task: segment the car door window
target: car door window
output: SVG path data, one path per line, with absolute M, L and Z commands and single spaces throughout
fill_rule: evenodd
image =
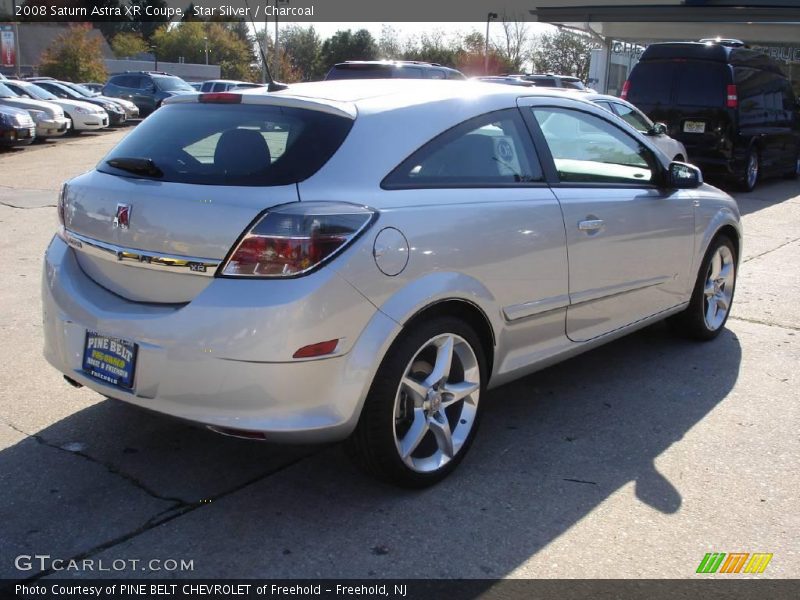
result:
M 631 107 L 616 102 L 612 104 L 614 112 L 640 132 L 646 132 L 650 130 L 651 125 L 643 115 Z
M 550 150 L 561 182 L 602 184 L 627 183 L 651 183 L 655 180 L 657 165 L 656 158 L 648 148 L 634 138 L 607 121 L 595 115 L 576 110 L 549 107 L 532 109 Z
M 519 113 L 515 108 L 491 113 L 469 120 L 437 137 L 410 156 L 385 179 L 382 185 L 386 189 L 425 187 L 461 187 L 523 184 L 542 180 L 542 171 L 535 158 L 527 131 Z

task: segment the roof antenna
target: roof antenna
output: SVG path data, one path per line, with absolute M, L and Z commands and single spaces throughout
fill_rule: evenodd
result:
M 248 0 L 245 0 L 245 3 L 250 21 L 254 31 L 256 40 L 263 63 L 266 75 L 268 92 L 274 92 L 286 89 L 289 87 L 288 85 L 274 80 L 270 72 L 264 49 L 258 35 L 258 30 L 254 22 Z M 266 13 L 265 15 L 265 22 L 266 20 Z

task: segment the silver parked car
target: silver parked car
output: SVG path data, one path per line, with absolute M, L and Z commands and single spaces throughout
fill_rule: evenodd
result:
M 193 421 L 228 435 L 291 442 L 346 440 L 349 452 L 368 472 L 405 486 L 426 486 L 439 480 L 457 467 L 475 436 L 485 391 L 667 317 L 691 336 L 708 341 L 718 335 L 726 322 L 734 292 L 742 235 L 736 201 L 703 181 L 695 166 L 669 161 L 652 142 L 603 109 L 583 99 L 551 91 L 481 83 L 387 80 L 360 80 L 293 85 L 275 94 L 258 91 L 184 95 L 171 98 L 109 153 L 94 170 L 65 183 L 58 204 L 61 227 L 46 252 L 43 283 L 45 356 L 70 382 L 151 410 Z M 561 134 L 574 122 L 593 133 L 591 143 Z

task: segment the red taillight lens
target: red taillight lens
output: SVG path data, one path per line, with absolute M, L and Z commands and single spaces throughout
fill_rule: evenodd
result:
M 214 93 L 203 93 L 199 95 L 198 100 L 201 103 L 223 103 L 225 104 L 242 103 L 242 95 L 233 93 L 221 92 Z
M 626 80 L 623 85 L 620 96 L 621 99 L 626 100 L 628 96 L 630 88 L 630 80 Z
M 738 97 L 737 86 L 733 84 L 727 85 L 726 96 L 726 106 L 729 108 L 738 108 Z
M 343 249 L 372 222 L 375 213 L 368 208 L 344 203 L 300 202 L 274 209 L 265 213 L 246 234 L 232 252 L 220 271 L 222 276 L 247 277 L 288 277 L 302 275 L 324 262 Z

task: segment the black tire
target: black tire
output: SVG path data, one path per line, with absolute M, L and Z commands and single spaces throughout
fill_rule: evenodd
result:
M 439 482 L 456 468 L 468 451 L 479 425 L 482 403 L 478 400 L 466 437 L 451 459 L 434 470 L 421 472 L 412 468 L 403 461 L 396 439 L 398 424 L 399 403 L 409 401 L 401 390 L 401 380 L 409 369 L 413 369 L 424 352 L 430 352 L 433 347 L 426 344 L 430 341 L 447 334 L 454 335 L 469 346 L 480 373 L 480 383 L 477 399 L 484 390 L 487 376 L 484 352 L 477 335 L 469 325 L 460 319 L 443 316 L 413 324 L 392 344 L 377 372 L 365 402 L 357 427 L 345 444 L 345 451 L 357 465 L 370 475 L 387 482 L 406 488 L 423 488 Z M 466 400 L 447 408 L 450 426 L 457 428 L 468 421 L 463 419 Z M 438 444 L 432 431 L 424 434 L 412 455 L 431 446 L 429 436 L 433 436 L 433 448 Z M 458 377 L 451 369 L 449 382 Z M 461 359 L 454 351 L 454 365 Z
M 720 234 L 712 240 L 701 264 L 689 305 L 684 311 L 670 318 L 670 323 L 677 332 L 689 338 L 701 341 L 708 341 L 717 337 L 724 328 L 728 318 L 734 297 L 738 263 L 734 244 L 727 235 Z M 709 325 L 707 317 L 708 306 L 705 291 L 707 282 L 711 273 L 712 260 L 722 246 L 726 248 L 732 258 L 732 284 L 724 290 L 731 292 L 727 301 L 728 307 L 720 322 Z
M 761 175 L 760 168 L 761 163 L 759 151 L 755 146 L 751 146 L 746 156 L 744 169 L 739 175 L 737 181 L 737 186 L 741 192 L 752 192 L 759 180 Z M 752 161 L 755 161 L 755 174 L 753 177 L 750 172 Z

